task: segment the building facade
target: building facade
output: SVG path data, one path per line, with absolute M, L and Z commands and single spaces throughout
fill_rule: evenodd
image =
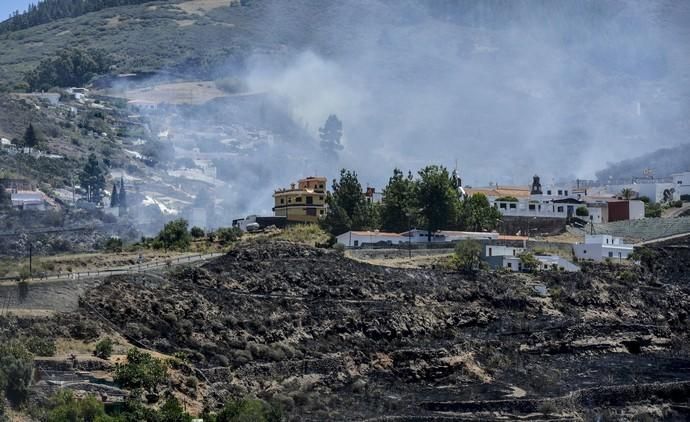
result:
M 599 262 L 608 259 L 621 261 L 628 258 L 633 252 L 633 245 L 624 243 L 622 239 L 608 235 L 585 235 L 585 243 L 580 243 L 573 245 L 573 250 L 575 257 L 579 259 L 595 261 Z
M 674 193 L 674 200 L 680 200 L 681 196 L 690 195 L 690 171 L 686 172 L 678 173 L 672 175 L 673 179 Z
M 295 186 L 294 182 L 289 189 L 280 189 L 275 191 L 273 195 L 274 201 L 273 211 L 275 216 L 280 217 L 285 217 L 288 222 L 311 223 L 316 223 L 321 218 L 325 216 L 327 207 L 326 201 L 327 189 L 326 191 L 327 179 L 324 177 L 317 177 L 314 176 L 299 180 Z

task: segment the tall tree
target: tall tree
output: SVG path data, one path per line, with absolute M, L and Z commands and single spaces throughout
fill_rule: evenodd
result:
M 351 230 L 357 230 L 370 226 L 372 217 L 372 211 L 367 203 L 360 183 L 358 180 L 356 172 L 348 170 L 342 169 L 339 180 L 333 180 L 332 190 L 327 197 L 327 201 L 329 208 L 326 216 L 323 221 L 324 228 L 333 234 L 338 235 Z
M 100 164 L 95 154 L 91 153 L 89 156 L 79 177 L 81 187 L 87 191 L 87 200 L 91 202 L 99 203 L 102 197 L 102 192 L 105 188 L 106 184 L 105 175 L 106 171 Z
M 420 178 L 415 185 L 415 204 L 419 209 L 422 218 L 428 232 L 428 240 L 430 243 L 432 234 L 438 230 L 451 225 L 455 220 L 459 205 L 459 199 L 448 170 L 444 166 L 430 165 L 419 171 Z
M 30 148 L 34 148 L 38 146 L 39 142 L 39 138 L 37 133 L 35 129 L 31 123 L 30 123 L 25 132 L 23 138 L 23 146 Z
M 120 213 L 123 213 L 127 211 L 128 204 L 127 203 L 126 191 L 124 183 L 124 179 L 121 175 L 120 186 L 119 197 L 119 201 L 118 201 L 120 209 Z
M 113 208 L 119 207 L 119 195 L 117 187 L 117 183 L 114 183 L 111 195 L 110 207 Z
M 12 204 L 11 199 L 11 194 L 5 189 L 3 185 L 0 185 L 0 209 L 11 207 Z
M 501 213 L 495 208 L 491 206 L 487 197 L 483 193 L 478 193 L 468 197 L 465 197 L 460 206 L 457 225 L 464 230 L 477 231 L 486 231 L 495 229 L 501 218 Z
M 329 154 L 334 154 L 343 149 L 343 144 L 342 146 L 341 141 L 343 130 L 343 125 L 336 115 L 332 113 L 327 119 L 323 127 L 319 128 L 319 133 L 321 141 L 321 148 Z
M 396 168 L 393 172 L 393 176 L 389 180 L 388 184 L 383 191 L 383 198 L 380 210 L 380 217 L 382 229 L 394 232 L 401 232 L 406 230 L 415 223 L 414 200 L 414 182 L 411 175 L 405 177 L 402 171 Z

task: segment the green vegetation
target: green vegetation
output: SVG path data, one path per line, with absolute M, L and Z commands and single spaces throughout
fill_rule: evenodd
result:
M 195 226 L 191 228 L 190 232 L 191 236 L 195 239 L 197 239 L 205 237 L 205 233 L 203 229 L 199 227 Z
M 536 271 L 539 267 L 540 263 L 531 252 L 525 252 L 519 255 L 522 266 L 523 271 L 532 272 Z
M 419 171 L 420 178 L 417 182 L 415 188 L 415 206 L 419 208 L 420 212 L 421 222 L 425 227 L 428 232 L 430 242 L 432 233 L 447 226 L 449 221 L 455 221 L 459 207 L 459 199 L 458 194 L 453 185 L 449 174 L 446 168 L 441 166 L 431 165 Z
M 94 354 L 97 357 L 103 359 L 107 359 L 111 356 L 113 349 L 113 342 L 108 336 L 98 342 L 95 347 Z
M 645 217 L 648 218 L 657 218 L 661 217 L 662 213 L 662 207 L 660 204 L 656 203 L 653 204 L 649 203 L 645 203 Z
M 322 221 L 322 225 L 324 229 L 337 236 L 350 230 L 359 230 L 376 226 L 372 220 L 375 213 L 372 206 L 366 201 L 360 182 L 358 180 L 356 172 L 343 169 L 342 168 L 339 181 L 334 180 L 331 191 L 326 198 L 329 208 L 325 217 Z
M 114 419 L 107 416 L 102 402 L 94 396 L 90 395 L 82 399 L 75 398 L 73 392 L 68 389 L 61 389 L 52 397 L 48 406 L 47 421 L 79 421 L 100 422 L 113 421 Z
M 620 196 L 624 199 L 628 200 L 632 199 L 635 195 L 635 193 L 632 189 L 628 188 L 624 188 L 620 193 L 619 196 Z
M 464 198 L 460 205 L 458 220 L 455 226 L 463 230 L 480 231 L 492 230 L 496 228 L 501 219 L 501 214 L 497 209 L 491 206 L 486 195 L 479 193 Z
M 120 238 L 114 237 L 110 237 L 110 238 L 106 240 L 105 244 L 103 246 L 106 251 L 111 252 L 122 252 L 123 248 L 123 242 Z
M 215 239 L 221 243 L 221 245 L 227 245 L 236 241 L 240 239 L 242 235 L 242 233 L 240 229 L 236 227 L 229 228 L 221 228 L 217 230 L 214 235 Z
M 60 19 L 70 17 L 74 17 L 111 7 L 126 5 L 146 3 L 151 0 L 88 0 L 84 1 L 64 0 L 40 0 L 35 4 L 31 3 L 25 13 L 14 12 L 8 20 L 0 23 L 0 34 L 33 27 Z
M 26 82 L 32 90 L 37 91 L 48 90 L 54 87 L 63 87 L 82 86 L 96 76 L 108 72 L 112 60 L 103 52 L 98 50 L 65 49 L 58 52 L 56 56 L 42 60 L 34 70 L 25 75 Z
M 25 346 L 19 340 L 10 340 L 0 344 L 0 390 L 9 401 L 16 405 L 23 403 L 28 398 L 29 389 L 33 376 L 33 356 Z
M 34 355 L 47 357 L 55 355 L 56 349 L 55 343 L 53 339 L 44 337 L 31 337 L 26 340 L 25 344 L 28 351 Z
M 100 164 L 95 154 L 90 154 L 84 167 L 79 176 L 79 181 L 82 189 L 87 190 L 87 201 L 97 203 L 101 201 L 106 184 L 105 176 L 106 172 L 105 168 Z
M 167 370 L 166 364 L 162 361 L 152 357 L 150 354 L 140 351 L 135 348 L 131 348 L 127 354 L 127 362 L 124 364 L 118 364 L 115 369 L 113 379 L 119 386 L 132 389 L 137 388 L 142 388 L 148 390 L 155 390 L 157 385 L 164 382 L 166 378 Z
M 585 217 L 589 216 L 589 211 L 587 207 L 585 206 L 579 206 L 576 210 L 576 215 L 580 217 Z
M 275 239 L 284 240 L 299 243 L 312 245 L 313 246 L 326 243 L 330 237 L 322 228 L 315 224 L 299 224 L 297 225 L 290 226 L 279 232 L 275 237 Z
M 381 228 L 386 231 L 399 233 L 407 230 L 412 227 L 416 226 L 416 215 L 414 211 L 413 197 L 414 193 L 414 180 L 412 174 L 408 173 L 407 177 L 404 176 L 402 171 L 396 168 L 393 172 L 393 176 L 389 180 L 388 185 L 384 188 L 383 193 L 384 200 L 380 209 L 380 214 Z
M 333 154 L 343 149 L 341 142 L 343 127 L 343 125 L 336 115 L 332 114 L 327 119 L 323 127 L 319 128 L 319 134 L 321 141 L 321 147 L 326 153 Z
M 519 202 L 517 198 L 513 196 L 504 196 L 496 199 L 496 201 L 509 202 Z
M 280 409 L 262 400 L 254 399 L 244 399 L 240 400 L 227 402 L 221 411 L 216 415 L 206 415 L 203 420 L 208 420 L 212 422 L 242 422 L 246 421 L 261 422 L 278 422 L 282 420 L 282 413 Z
M 22 147 L 34 148 L 38 147 L 39 143 L 39 137 L 34 126 L 30 123 L 26 130 L 24 135 L 22 139 Z
M 191 236 L 188 230 L 188 224 L 186 220 L 182 219 L 177 219 L 166 224 L 154 240 L 153 245 L 154 248 L 158 249 L 162 248 L 166 250 L 185 250 L 189 248 L 191 241 Z
M 450 262 L 450 266 L 459 270 L 466 272 L 474 272 L 480 268 L 481 258 L 482 246 L 478 241 L 472 240 L 465 240 L 457 243 L 454 254 L 451 258 Z

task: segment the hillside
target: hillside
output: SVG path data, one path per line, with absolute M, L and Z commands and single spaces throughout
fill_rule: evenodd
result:
M 652 248 L 648 267 L 638 272 L 614 265 L 589 266 L 583 273 L 543 273 L 539 275 L 486 273 L 473 277 L 446 271 L 376 267 L 342 258 L 338 253 L 281 242 L 248 243 L 199 268 L 186 268 L 161 275 L 112 276 L 97 286 L 85 280 L 78 310 L 46 320 L 16 321 L 14 331 L 26 335 L 61 324 L 48 338 L 70 337 L 78 350 L 105 334 L 120 339 L 119 351 L 131 343 L 162 356 L 184 356 L 185 362 L 200 371 L 185 371 L 199 380 L 192 390 L 178 380 L 160 387 L 160 393 L 173 392 L 195 408 L 216 408 L 226 400 L 255 396 L 281 406 L 288 420 L 384 420 L 383 416 L 423 420 L 445 416 L 465 420 L 499 420 L 503 418 L 540 417 L 549 420 L 592 420 L 617 415 L 626 420 L 641 418 L 679 420 L 687 415 L 686 401 L 690 396 L 687 311 L 690 301 L 687 272 L 677 264 L 688 260 L 684 241 Z M 108 381 L 93 386 L 121 395 Z M 88 388 L 88 375 L 75 373 L 82 383 L 73 388 Z M 38 402 L 51 384 L 37 383 Z M 30 286 L 24 300 L 28 307 L 34 300 Z M 50 286 L 37 286 L 37 293 Z M 74 376 L 63 370 L 61 377 Z
M 655 177 L 667 177 L 674 173 L 688 171 L 690 168 L 690 144 L 685 144 L 672 148 L 668 148 L 660 149 L 638 157 L 611 164 L 606 168 L 601 170 L 596 173 L 597 179 L 601 181 L 606 181 L 610 179 L 629 179 L 635 177 L 642 177 L 644 173 L 645 169 L 652 169 Z

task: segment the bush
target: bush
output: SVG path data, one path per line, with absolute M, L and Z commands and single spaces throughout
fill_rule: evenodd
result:
M 650 202 L 650 198 L 647 196 L 641 196 L 637 199 L 639 200 L 645 203 L 645 204 L 649 204 Z
M 576 215 L 580 217 L 585 217 L 589 216 L 589 211 L 587 207 L 585 206 L 579 206 L 576 210 Z
M 186 250 L 189 246 L 191 242 L 191 236 L 188 230 L 188 224 L 186 220 L 182 219 L 178 219 L 167 223 L 155 239 L 154 243 L 154 247 L 161 247 L 167 250 L 170 249 Z
M 190 232 L 191 236 L 195 239 L 197 239 L 201 238 L 205 236 L 205 233 L 203 229 L 199 227 L 195 226 L 191 228 Z
M 540 262 L 537 260 L 533 254 L 528 252 L 525 252 L 519 255 L 523 270 L 528 272 L 532 272 L 536 271 L 539 267 Z
M 123 243 L 121 239 L 115 237 L 111 237 L 106 241 L 104 245 L 104 249 L 109 252 L 122 252 L 123 247 Z
M 657 218 L 661 217 L 662 209 L 660 205 L 661 204 L 645 204 L 645 217 L 648 218 Z
M 82 399 L 76 399 L 72 391 L 67 389 L 63 389 L 58 391 L 50 400 L 48 418 L 49 421 L 99 421 L 99 422 L 111 420 L 105 412 L 103 403 L 95 397 L 90 395 Z
M 495 201 L 508 202 L 519 202 L 519 201 L 516 197 L 512 196 L 504 196 L 496 199 Z
M 55 343 L 53 339 L 40 337 L 30 337 L 26 342 L 26 346 L 29 352 L 35 355 L 42 356 L 54 356 L 56 351 Z
M 153 390 L 160 383 L 165 381 L 167 370 L 165 363 L 159 360 L 154 358 L 148 353 L 142 352 L 135 348 L 128 350 L 126 364 L 118 364 L 115 369 L 114 378 L 115 383 L 122 387 L 129 388 L 143 388 L 149 390 Z
M 33 377 L 33 356 L 22 343 L 16 340 L 11 340 L 0 344 L 0 389 L 11 402 L 15 404 L 21 404 L 27 399 L 31 382 Z
M 217 230 L 215 234 L 215 238 L 223 245 L 227 245 L 240 239 L 242 235 L 242 233 L 240 229 L 236 227 L 230 228 L 222 228 Z
M 478 270 L 480 262 L 482 249 L 482 245 L 478 242 L 474 240 L 465 240 L 457 243 L 454 255 L 451 259 L 450 266 L 456 269 L 469 272 Z
M 282 420 L 282 411 L 278 408 L 262 400 L 256 399 L 241 399 L 243 400 L 230 401 L 226 403 L 221 411 L 215 417 L 215 422 L 235 422 L 244 421 L 267 422 L 277 422 Z
M 107 359 L 111 356 L 113 349 L 113 342 L 110 338 L 106 337 L 106 338 L 99 341 L 95 346 L 94 355 L 102 359 Z

